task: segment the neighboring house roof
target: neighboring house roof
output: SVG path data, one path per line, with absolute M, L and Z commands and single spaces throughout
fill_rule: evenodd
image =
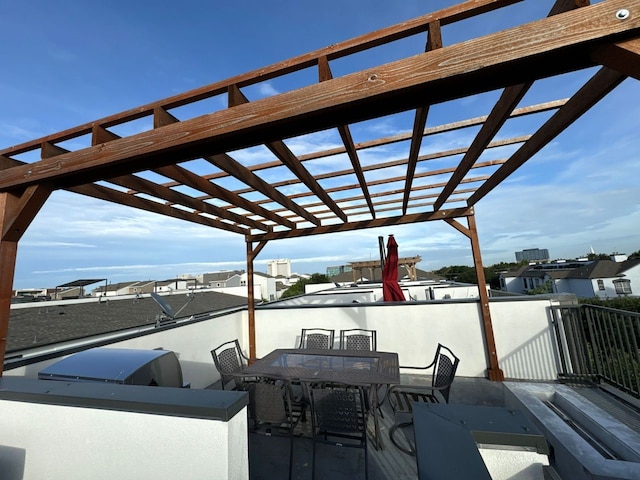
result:
M 348 272 L 344 272 L 340 273 L 337 275 L 330 277 L 330 281 L 332 282 L 341 283 L 353 283 L 354 272 L 350 271 Z
M 530 266 L 528 265 L 524 265 L 515 270 L 511 270 L 504 272 L 501 273 L 502 277 L 507 278 L 513 278 L 521 276 Z
M 237 270 L 233 271 L 227 271 L 211 273 L 204 274 L 204 278 L 206 282 L 225 281 L 235 276 L 241 275 L 244 272 Z
M 572 271 L 568 278 L 582 279 L 605 278 L 609 278 L 619 276 L 619 272 L 621 264 L 608 260 L 598 260 L 577 268 Z
M 627 260 L 621 263 L 606 259 L 578 263 L 574 262 L 565 264 L 553 265 L 526 265 L 515 271 L 502 273 L 503 277 L 549 278 L 556 279 L 563 279 L 567 278 L 576 279 L 587 279 L 610 278 L 624 276 L 624 272 L 640 265 L 640 259 Z
M 437 281 L 446 280 L 446 278 L 433 272 L 429 272 L 418 269 L 416 269 L 416 274 L 417 280 L 430 280 Z M 404 275 L 403 274 L 402 278 L 408 278 L 408 273 Z
M 7 342 L 8 351 L 43 345 L 156 323 L 156 316 L 162 312 L 152 298 L 145 296 L 139 299 L 116 297 L 107 301 L 82 303 L 57 303 L 53 304 L 38 302 L 31 308 L 11 309 Z M 180 315 L 185 317 L 199 313 L 222 310 L 234 307 L 247 305 L 247 298 L 215 292 L 198 292 L 188 304 L 184 294 L 166 295 L 162 297 L 176 311 L 185 306 Z
M 254 276 L 258 276 L 268 278 L 275 278 L 265 273 L 259 272 L 255 272 L 254 270 Z
M 123 282 L 112 284 L 107 285 L 105 289 L 105 285 L 96 288 L 91 291 L 100 292 L 109 291 L 107 292 L 117 291 L 123 288 L 125 288 L 133 285 L 139 283 L 138 281 L 131 281 L 127 282 Z

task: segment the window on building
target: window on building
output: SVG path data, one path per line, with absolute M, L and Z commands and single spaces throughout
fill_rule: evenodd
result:
M 632 292 L 630 284 L 632 282 L 628 279 L 617 279 L 613 281 L 613 283 L 615 288 L 616 294 L 621 294 L 625 295 L 633 293 Z
M 603 291 L 605 290 L 604 281 L 600 279 L 598 281 L 597 279 L 598 290 Z

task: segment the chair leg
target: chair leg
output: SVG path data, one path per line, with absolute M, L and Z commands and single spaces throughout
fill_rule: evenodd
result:
M 406 441 L 409 445 L 408 448 L 402 445 L 396 440 L 395 435 L 397 432 L 398 428 L 405 428 L 409 427 L 413 425 L 413 418 L 409 421 L 397 423 L 393 425 L 389 431 L 389 436 L 392 442 L 398 449 L 407 454 L 412 456 L 416 455 L 415 447 L 411 445 L 410 441 Z
M 294 446 L 293 441 L 293 432 L 291 432 L 290 437 L 289 447 L 290 451 L 289 458 L 289 480 L 292 480 L 293 460 L 293 450 Z
M 365 480 L 368 480 L 368 452 L 366 434 L 365 432 L 364 441 L 364 460 L 365 466 L 364 464 L 365 472 Z
M 315 480 L 315 473 L 316 447 L 316 443 L 317 442 L 313 441 L 312 462 L 311 466 L 312 468 L 312 480 Z

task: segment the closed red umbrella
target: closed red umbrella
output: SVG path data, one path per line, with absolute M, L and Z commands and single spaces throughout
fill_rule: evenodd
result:
M 384 265 L 382 274 L 383 284 L 383 297 L 384 301 L 405 301 L 405 297 L 398 283 L 398 246 L 393 236 L 394 235 L 389 235 L 387 246 L 387 257 Z

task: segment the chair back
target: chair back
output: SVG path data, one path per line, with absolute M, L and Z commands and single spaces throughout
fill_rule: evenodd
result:
M 309 390 L 314 431 L 340 433 L 363 433 L 366 428 L 366 413 L 363 389 L 355 387 L 348 387 L 344 388 L 313 388 Z
M 340 349 L 348 350 L 371 351 L 376 351 L 377 349 L 376 330 L 354 329 L 340 330 Z
M 293 421 L 291 414 L 291 403 L 288 389 L 282 382 L 278 383 L 256 382 L 251 385 L 249 389 L 249 409 L 254 420 L 259 423 L 276 424 L 274 425 L 287 424 L 291 424 Z
M 309 349 L 324 350 L 333 348 L 335 331 L 327 329 L 302 329 L 302 330 L 299 348 L 304 349 Z
M 226 342 L 212 350 L 211 353 L 214 363 L 221 377 L 222 386 L 223 390 L 227 384 L 234 379 L 234 375 L 241 374 L 245 363 L 238 340 L 237 339 L 232 341 Z
M 440 392 L 448 404 L 451 385 L 454 379 L 459 362 L 459 358 L 446 346 L 438 344 L 434 360 L 434 367 L 432 381 L 432 386 L 435 387 L 441 388 Z

